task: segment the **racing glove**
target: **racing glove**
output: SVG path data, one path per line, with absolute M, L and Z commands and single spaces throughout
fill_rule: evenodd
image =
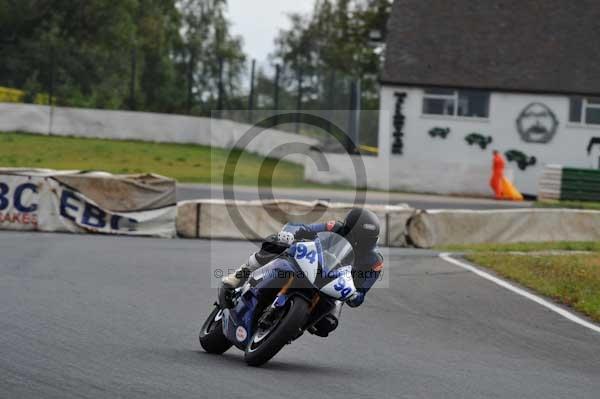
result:
M 349 298 L 346 302 L 347 305 L 353 308 L 360 306 L 364 301 L 365 295 L 364 293 L 359 291 L 355 291 Z

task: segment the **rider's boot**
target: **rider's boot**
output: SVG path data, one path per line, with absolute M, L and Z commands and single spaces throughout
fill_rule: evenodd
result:
M 222 278 L 222 283 L 225 288 L 234 289 L 240 287 L 248 278 L 251 271 L 247 264 L 245 263 L 232 273 Z
M 234 305 L 233 298 L 234 290 L 242 285 L 247 279 L 250 273 L 247 264 L 243 264 L 236 270 L 232 273 L 222 278 L 222 285 L 219 290 L 218 294 L 220 306 L 224 308 L 232 308 Z
M 256 259 L 255 253 L 249 259 L 247 263 L 243 264 L 236 270 L 232 273 L 222 278 L 222 292 L 220 292 L 219 296 L 221 304 L 226 308 L 231 308 L 233 305 L 232 301 L 233 291 L 247 281 L 250 274 L 261 266 Z
M 249 277 L 250 273 L 251 273 L 261 267 L 262 265 L 257 259 L 257 253 L 253 253 L 249 258 L 247 262 L 243 264 L 236 270 L 232 273 L 222 278 L 223 286 L 232 289 L 239 288 L 242 284 L 246 282 Z

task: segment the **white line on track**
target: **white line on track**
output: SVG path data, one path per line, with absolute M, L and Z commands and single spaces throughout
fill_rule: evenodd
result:
M 455 259 L 448 253 L 441 253 L 439 257 L 446 261 L 476 274 L 481 277 L 524 297 L 539 304 L 571 321 L 596 332 L 600 333 L 600 326 L 593 324 L 562 308 L 542 298 L 513 285 L 503 280 L 481 270 L 459 260 Z

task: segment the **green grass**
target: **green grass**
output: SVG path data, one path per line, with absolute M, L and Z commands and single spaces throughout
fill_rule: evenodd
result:
M 455 245 L 437 248 L 441 250 L 456 252 L 466 252 L 465 258 L 474 263 L 492 270 L 500 276 L 517 282 L 541 294 L 552 298 L 558 302 L 570 306 L 595 320 L 600 322 L 600 242 L 542 242 L 534 243 Z M 562 251 L 555 253 L 547 253 L 550 251 Z M 572 252 L 574 251 L 584 251 L 589 253 Z
M 587 315 L 596 321 L 600 321 L 600 255 L 596 253 L 588 254 L 548 255 L 524 255 L 508 254 L 500 252 L 477 252 L 465 255 L 468 260 L 494 271 L 503 277 L 517 282 L 555 300 Z
M 587 251 L 600 252 L 600 242 L 596 241 L 594 242 L 545 242 L 523 243 L 499 244 L 484 244 L 462 245 L 453 245 L 438 247 L 437 249 L 441 251 L 458 252 L 473 252 L 477 253 L 486 252 L 529 252 L 552 251 Z
M 314 184 L 306 184 L 303 180 L 303 168 L 299 165 L 242 152 L 187 144 L 170 144 L 135 141 L 124 141 L 36 135 L 23 133 L 0 133 L 0 167 L 26 167 L 60 169 L 99 170 L 120 174 L 141 173 L 154 173 L 170 177 L 182 182 L 219 183 L 223 180 L 224 171 L 228 156 L 232 153 L 239 156 L 239 162 L 234 174 L 234 184 L 247 185 L 267 184 L 269 175 L 273 173 L 273 185 L 278 186 L 324 187 Z M 259 178 L 259 171 L 262 166 L 264 172 Z
M 600 210 L 600 202 L 588 201 L 568 201 L 548 200 L 544 200 L 535 202 L 534 206 L 541 208 L 564 208 L 579 209 L 596 210 Z

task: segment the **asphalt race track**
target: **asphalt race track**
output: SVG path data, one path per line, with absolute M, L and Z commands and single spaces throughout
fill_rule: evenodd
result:
M 214 289 L 209 287 L 210 263 L 239 266 L 253 246 L 247 243 L 0 232 L 0 398 L 394 398 L 600 398 L 600 335 L 575 324 L 542 307 L 440 259 L 432 252 L 409 250 L 390 250 L 386 264 L 391 288 L 376 288 L 371 292 L 364 307 L 344 310 L 340 328 L 328 340 L 308 335 L 283 350 L 271 363 L 260 369 L 245 366 L 241 352 L 234 349 L 220 357 L 203 353 L 197 341 L 198 330 L 214 299 Z M 218 255 L 210 259 L 211 247 Z

